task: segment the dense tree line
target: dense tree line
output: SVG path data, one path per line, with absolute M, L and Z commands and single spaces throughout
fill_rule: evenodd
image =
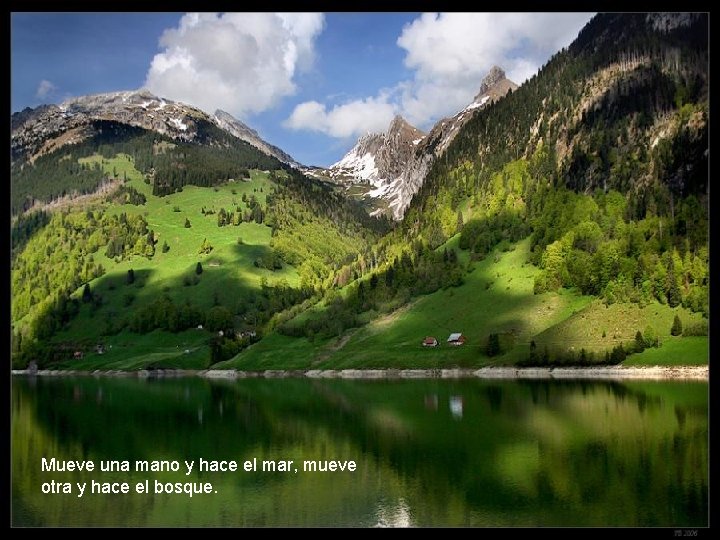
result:
M 234 210 L 229 211 L 222 207 L 217 213 L 217 223 L 219 227 L 230 225 L 237 226 L 244 222 L 254 222 L 259 224 L 263 223 L 266 217 L 266 211 L 255 195 L 251 194 L 249 198 L 243 193 L 244 210 L 239 204 Z M 205 210 L 203 207 L 202 212 L 205 215 L 215 214 L 213 210 Z
M 640 353 L 649 348 L 656 348 L 660 346 L 659 340 L 652 327 L 647 327 L 644 332 L 637 330 L 634 341 L 627 343 L 618 343 L 611 349 L 600 352 L 588 351 L 581 347 L 579 351 L 574 348 L 566 349 L 549 349 L 546 344 L 541 351 L 535 342 L 531 340 L 529 355 L 517 362 L 517 365 L 526 367 L 571 366 L 615 365 L 621 363 L 630 355 Z M 677 314 L 672 328 L 682 327 Z
M 444 156 L 436 161 L 406 216 L 411 223 L 426 216 L 441 185 L 457 189 L 458 197 L 469 196 L 508 162 L 532 155 L 542 140 L 550 147 L 556 161 L 556 174 L 549 180 L 555 185 L 564 185 L 576 191 L 592 191 L 598 187 L 626 192 L 632 183 L 632 197 L 641 197 L 657 182 L 670 186 L 678 195 L 703 194 L 707 176 L 707 17 L 701 15 L 692 30 L 680 29 L 681 36 L 650 31 L 641 19 L 646 15 L 599 15 L 590 22 L 581 34 L 583 43 L 557 53 L 539 72 L 514 92 L 475 114 L 454 139 Z M 448 174 L 465 163 L 473 168 L 472 178 L 464 184 L 453 183 Z M 677 115 L 668 137 L 657 137 L 651 127 L 671 114 Z M 612 69 L 612 83 L 603 82 L 598 74 L 601 69 Z M 659 142 L 664 139 L 675 150 L 667 156 Z M 618 32 L 622 38 L 613 43 L 607 37 Z M 600 100 L 589 99 L 599 92 Z
M 442 287 L 459 286 L 463 281 L 464 268 L 459 263 L 456 251 L 452 249 L 431 250 L 426 243 L 417 242 L 399 257 L 375 271 L 369 271 L 364 279 L 357 279 L 350 283 L 352 278 L 358 278 L 352 271 L 350 265 L 346 266 L 337 274 L 335 286 L 342 287 L 349 283 L 342 294 L 332 289 L 324 296 L 322 309 L 311 311 L 300 324 L 290 318 L 296 312 L 282 314 L 274 320 L 279 332 L 286 335 L 307 337 L 312 339 L 339 336 L 347 329 L 363 325 L 370 319 L 363 314 L 389 312 L 407 303 L 412 297 L 434 292 Z
M 101 153 L 106 158 L 111 158 L 126 150 L 137 150 L 146 145 L 151 153 L 154 138 L 152 134 L 142 129 L 114 122 L 97 120 L 91 123 L 92 136 L 80 142 L 66 145 L 56 150 L 39 156 L 32 162 L 25 159 L 18 159 L 11 164 L 11 211 L 16 214 L 26 210 L 36 201 L 46 202 L 71 193 L 84 194 L 94 192 L 108 176 L 102 169 L 101 163 L 79 163 L 79 159 Z
M 72 193 L 84 194 L 94 192 L 107 177 L 100 163 L 88 164 L 79 163 L 78 159 L 98 154 L 109 160 L 121 153 L 131 156 L 137 169 L 153 180 L 153 194 L 162 196 L 176 191 L 186 185 L 212 186 L 230 179 L 243 179 L 249 177 L 248 169 L 277 169 L 284 166 L 277 159 L 266 155 L 251 145 L 234 137 L 213 125 L 203 121 L 198 121 L 198 133 L 194 142 L 174 141 L 160 134 L 108 120 L 94 120 L 90 126 L 92 136 L 78 143 L 67 145 L 36 158 L 32 163 L 26 160 L 18 160 L 12 164 L 11 173 L 12 194 L 11 199 L 12 212 L 16 214 L 28 209 L 35 201 L 47 201 Z
M 271 172 L 271 178 L 277 183 L 277 187 L 267 195 L 267 215 L 264 222 L 273 229 L 271 246 L 283 261 L 296 267 L 300 275 L 302 286 L 318 289 L 325 289 L 331 286 L 338 270 L 344 265 L 358 260 L 359 255 L 367 251 L 389 227 L 388 220 L 369 217 L 359 204 L 340 195 L 330 186 L 309 178 L 294 170 L 277 173 Z
M 80 195 L 94 192 L 107 178 L 99 162 L 91 165 L 78 163 L 76 158 L 68 154 L 58 157 L 59 152 L 54 152 L 37 158 L 33 164 L 26 163 L 22 165 L 13 166 L 11 170 L 11 209 L 14 214 L 18 214 L 30 208 L 36 200 L 47 201 L 75 193 Z

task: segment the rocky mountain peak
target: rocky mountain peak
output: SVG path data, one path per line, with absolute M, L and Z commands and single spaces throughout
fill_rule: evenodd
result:
M 250 136 L 259 137 L 257 131 L 251 128 L 245 124 L 241 121 L 231 115 L 231 114 L 219 109 L 217 109 L 214 114 L 215 119 L 220 123 L 225 123 L 233 128 L 237 129 L 240 133 L 246 134 Z
M 506 75 L 503 69 L 495 65 L 490 70 L 481 82 L 480 88 L 476 99 L 480 96 L 487 93 L 490 89 L 502 80 L 506 79 Z
M 399 138 L 406 142 L 411 142 L 424 136 L 424 133 L 410 124 L 400 115 L 396 115 L 393 119 L 386 133 L 386 138 L 391 139 L 395 139 Z
M 388 133 L 401 130 L 407 127 L 412 128 L 412 127 L 400 114 L 396 114 L 390 124 L 388 129 Z
M 384 133 L 369 133 L 362 136 L 351 150 L 339 161 L 331 166 L 329 170 L 331 177 L 340 180 L 349 178 L 369 183 L 385 192 L 390 184 L 399 176 L 410 157 L 416 146 L 424 138 L 424 133 L 411 125 L 401 115 L 396 115 Z

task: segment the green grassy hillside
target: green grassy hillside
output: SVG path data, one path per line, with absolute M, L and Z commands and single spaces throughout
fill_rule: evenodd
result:
M 195 143 L 179 142 L 111 120 L 93 122 L 93 137 L 39 157 L 33 164 L 18 161 L 11 172 L 16 211 L 63 195 L 86 194 L 71 211 L 51 203 L 49 211 L 18 215 L 12 224 L 12 355 L 14 366 L 39 358 L 44 365 L 66 364 L 77 346 L 88 352 L 100 340 L 113 347 L 96 365 L 216 364 L 244 369 L 284 368 L 425 367 L 614 363 L 650 344 L 664 344 L 628 361 L 673 363 L 702 360 L 708 339 L 669 339 L 675 319 L 695 335 L 706 335 L 709 310 L 707 17 L 693 17 L 669 32 L 659 32 L 645 15 L 600 14 L 587 24 L 576 40 L 515 91 L 476 110 L 430 167 L 400 224 L 372 218 L 351 198 L 362 199 L 362 188 L 346 191 L 291 169 L 211 125 L 204 126 Z M 119 189 L 106 201 L 94 190 L 110 176 Z M 459 348 L 445 344 L 450 332 L 463 332 L 468 342 Z M 437 337 L 440 347 L 422 348 L 425 336 Z M 156 336 L 157 348 L 147 336 L 159 329 L 176 334 Z M 205 334 L 204 345 L 192 337 Z M 258 330 L 251 339 L 242 331 Z
M 108 170 L 116 170 L 118 175 L 127 174 L 127 185 L 146 195 L 147 201 L 145 205 L 113 204 L 106 209 L 108 213 L 142 214 L 155 234 L 157 242 L 156 252 L 152 259 L 139 256 L 118 262 L 99 253 L 100 262 L 107 270 L 106 274 L 90 283 L 91 289 L 103 298 L 102 308 L 92 312 L 86 305 L 69 328 L 55 336 L 59 341 L 93 337 L 97 331 L 88 322 L 124 317 L 130 306 L 135 310 L 149 303 L 159 294 L 164 293 L 178 303 L 188 301 L 201 308 L 208 308 L 217 303 L 234 310 L 260 289 L 261 282 L 266 279 L 269 285 L 284 280 L 290 287 L 298 284 L 297 272 L 289 265 L 274 271 L 253 266 L 255 261 L 270 249 L 271 229 L 265 225 L 249 222 L 218 228 L 216 211 L 243 206 L 242 197 L 253 195 L 264 205 L 265 194 L 272 186 L 265 173 L 252 171 L 250 181 L 230 183 L 213 189 L 187 186 L 180 192 L 163 197 L 155 197 L 127 157 L 121 156 L 102 164 Z M 203 271 L 196 284 L 186 285 L 185 278 L 194 279 L 197 262 L 202 263 Z M 209 254 L 197 253 L 205 238 L 214 248 Z M 127 273 L 132 268 L 136 280 L 131 286 L 126 283 Z M 165 241 L 171 248 L 164 254 L 160 248 Z M 202 208 L 216 212 L 208 215 L 201 214 Z M 186 218 L 191 222 L 191 228 L 184 227 Z
M 629 303 L 606 305 L 592 297 L 565 290 L 533 295 L 534 278 L 540 270 L 527 262 L 529 242 L 527 238 L 511 247 L 507 252 L 497 250 L 474 267 L 461 286 L 442 290 L 423 296 L 389 315 L 378 317 L 362 328 L 349 330 L 340 338 L 311 342 L 305 338 L 293 338 L 274 333 L 229 361 L 219 363 L 214 367 L 251 370 L 276 369 L 424 368 L 428 369 L 511 364 L 528 355 L 532 339 L 540 347 L 546 345 L 553 350 L 566 350 L 572 347 L 603 352 L 620 343 L 631 343 L 637 330 L 652 326 L 661 340 L 662 346 L 628 358 L 627 363 L 667 363 L 662 359 L 669 354 L 683 364 L 682 346 L 692 344 L 696 353 L 688 355 L 688 364 L 702 363 L 703 345 L 707 362 L 707 338 L 669 338 L 674 313 L 680 313 L 685 324 L 701 320 L 702 315 L 680 308 L 673 309 L 657 303 L 642 307 Z M 499 333 L 501 354 L 490 359 L 485 352 L 489 333 Z M 466 344 L 459 347 L 448 346 L 445 341 L 451 332 L 462 332 L 467 338 Z M 427 336 L 437 337 L 439 344 L 437 348 L 422 347 L 421 342 Z
M 205 314 L 215 306 L 222 306 L 235 316 L 234 327 L 253 329 L 258 323 L 258 310 L 268 309 L 268 291 L 298 289 L 299 277 L 295 267 L 286 263 L 268 265 L 256 263 L 272 257 L 272 228 L 265 223 L 244 220 L 238 225 L 218 226 L 219 210 L 251 212 L 246 202 L 254 198 L 264 213 L 267 209 L 266 196 L 277 187 L 267 172 L 251 171 L 249 179 L 230 182 L 211 188 L 185 186 L 181 191 L 162 197 L 155 196 L 129 156 L 120 154 L 111 160 L 97 155 L 79 159 L 79 163 L 91 167 L 98 164 L 108 176 L 121 179 L 122 189 L 107 196 L 67 203 L 62 210 L 64 228 L 41 229 L 17 255 L 14 268 L 35 279 L 50 271 L 42 257 L 44 234 L 57 234 L 58 265 L 51 270 L 68 276 L 65 260 L 77 260 L 83 276 L 76 283 L 87 282 L 94 301 L 83 300 L 84 285 L 69 293 L 69 302 L 75 301 L 76 310 L 51 332 L 48 346 L 69 351 L 55 356 L 64 367 L 133 369 L 149 365 L 169 367 L 206 367 L 210 361 L 207 331 L 195 330 L 192 334 L 155 331 L 144 336 L 126 331 L 136 314 L 166 296 L 176 306 L 190 306 L 199 313 Z M 154 237 L 154 254 L 150 257 L 126 249 L 124 254 L 111 256 L 101 239 L 99 249 L 89 246 L 96 245 L 94 227 L 100 216 L 142 216 Z M 57 301 L 49 298 L 39 305 L 34 289 L 25 292 L 30 295 L 14 312 L 22 314 L 12 322 L 16 333 L 38 332 L 43 316 Z M 61 360 L 77 349 L 85 351 L 84 361 Z M 82 236 L 68 239 L 68 219 Z M 127 192 L 133 193 L 135 201 L 144 197 L 144 204 L 129 204 Z M 107 349 L 103 356 L 92 351 L 99 342 Z M 96 279 L 87 268 L 103 269 Z M 209 252 L 199 252 L 204 243 L 213 247 Z M 20 301 L 17 290 L 14 303 Z M 65 249 L 70 258 L 61 256 Z M 66 277 L 64 283 L 74 282 Z
M 294 171 L 248 171 L 248 177 L 217 182 L 213 187 L 185 185 L 170 193 L 156 196 L 154 173 L 138 171 L 133 157 L 123 153 L 111 158 L 96 154 L 77 159 L 77 166 L 100 171 L 115 182 L 112 188 L 88 197 L 64 200 L 61 207 L 52 204 L 36 219 L 27 218 L 14 230 L 12 327 L 14 364 L 21 366 L 36 358 L 42 366 L 59 366 L 67 368 L 134 369 L 145 367 L 203 367 L 232 355 L 265 332 L 265 324 L 274 316 L 304 301 L 303 309 L 315 303 L 325 288 L 334 285 L 339 268 L 364 252 L 388 225 L 368 217 L 361 209 Z M 104 354 L 94 353 L 97 344 L 104 345 Z M 75 351 L 85 354 L 81 361 L 73 358 Z
M 485 365 L 491 361 L 483 352 L 489 332 L 500 332 L 505 348 L 514 348 L 530 341 L 533 336 L 566 319 L 574 312 L 588 305 L 590 298 L 566 292 L 533 295 L 533 281 L 538 269 L 525 263 L 529 243 L 526 239 L 507 252 L 496 252 L 476 265 L 460 287 L 441 290 L 421 297 L 391 314 L 377 318 L 362 328 L 350 331 L 338 339 L 311 344 L 307 339 L 270 336 L 222 366 L 243 369 L 267 369 L 287 365 L 297 368 L 413 367 L 426 368 Z M 445 342 L 451 332 L 462 332 L 467 338 L 466 345 L 451 348 Z M 441 344 L 436 348 L 423 348 L 421 342 L 427 336 L 435 336 Z M 289 354 L 278 354 L 278 346 Z
M 470 251 L 459 249 L 460 235 L 455 235 L 434 251 L 456 251 L 458 266 L 466 268 L 461 285 L 412 298 L 406 305 L 389 313 L 365 312 L 357 319 L 365 325 L 346 330 L 336 337 L 291 337 L 273 331 L 232 359 L 215 364 L 217 368 L 249 369 L 444 368 L 512 364 L 529 357 L 531 341 L 555 353 L 581 349 L 601 355 L 619 344 L 631 344 L 638 330 L 658 336 L 663 346 L 628 358 L 628 364 L 694 364 L 707 362 L 707 338 L 668 339 L 676 312 L 686 326 L 700 321 L 703 315 L 653 302 L 643 306 L 635 303 L 607 303 L 569 288 L 537 294 L 538 267 L 531 263 L 531 239 L 501 244 L 480 261 L 471 261 Z M 135 314 L 166 296 L 176 305 L 188 304 L 205 312 L 215 306 L 223 306 L 234 315 L 234 328 L 256 328 L 258 314 L 265 286 L 299 287 L 301 278 L 294 267 L 285 263 L 276 271 L 258 267 L 256 262 L 271 253 L 272 230 L 268 225 L 251 222 L 218 227 L 219 209 L 247 208 L 243 199 L 254 197 L 263 208 L 275 184 L 266 172 L 252 171 L 249 180 L 232 182 L 212 188 L 185 186 L 182 191 L 162 197 L 155 197 L 128 155 L 105 160 L 98 155 L 80 160 L 87 164 L 99 163 L 108 174 L 125 179 L 123 188 L 135 190 L 147 199 L 141 205 L 125 203 L 115 194 L 106 202 L 93 204 L 108 214 L 142 215 L 156 239 L 155 256 L 108 257 L 102 248 L 94 256 L 106 273 L 88 283 L 99 302 L 78 302 L 80 311 L 51 338 L 53 346 L 82 348 L 85 356 L 80 360 L 63 359 L 55 366 L 78 369 L 206 368 L 212 364 L 209 340 L 213 335 L 205 329 L 192 329 L 175 333 L 157 330 L 142 335 L 127 330 Z M 327 300 L 302 311 L 288 324 L 302 327 L 306 321 L 327 309 Z M 490 333 L 499 335 L 500 353 L 491 357 L 486 353 Z M 451 332 L 461 332 L 467 340 L 464 346 L 452 347 L 445 342 Z M 435 348 L 421 347 L 425 336 L 435 336 L 441 344 Z M 208 253 L 198 253 L 204 241 L 214 248 Z M 70 297 L 80 300 L 84 292 L 81 286 Z M 98 342 L 105 346 L 102 355 L 93 350 Z M 128 271 L 132 269 L 135 281 L 128 283 Z M 339 291 L 341 297 L 348 297 L 348 287 Z M 466 216 L 474 214 L 465 204 Z M 202 274 L 195 272 L 200 262 Z

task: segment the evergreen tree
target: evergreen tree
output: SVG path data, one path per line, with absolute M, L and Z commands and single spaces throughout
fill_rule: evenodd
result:
M 679 287 L 675 275 L 674 266 L 671 262 L 667 277 L 668 284 L 667 287 L 667 299 L 669 307 L 676 307 L 681 304 L 682 299 L 681 292 Z
M 203 273 L 203 268 L 201 262 L 198 262 L 196 266 L 195 272 L 198 276 L 199 275 Z
M 675 336 L 679 336 L 682 335 L 683 330 L 682 323 L 678 315 L 676 314 L 674 318 L 674 319 L 671 330 L 671 335 Z
M 134 270 L 130 268 L 127 272 L 126 277 L 126 283 L 129 284 L 133 284 L 135 280 Z
M 185 228 L 191 228 L 191 224 L 189 219 L 186 217 L 184 225 Z
M 165 240 L 162 246 L 162 253 L 166 253 L 170 250 L 170 246 L 168 244 Z
M 92 301 L 92 293 L 90 287 L 88 283 L 86 283 L 83 289 L 82 296 L 82 301 L 86 303 Z
M 530 344 L 530 348 L 529 361 L 531 365 L 537 364 L 539 360 L 536 343 L 533 339 Z
M 394 265 L 390 265 L 387 270 L 385 276 L 385 283 L 388 288 L 392 288 L 394 281 L 394 276 L 395 272 Z
M 204 238 L 198 253 L 201 254 L 208 254 L 214 249 L 212 245 L 208 242 L 207 238 Z
M 499 335 L 496 333 L 492 333 L 488 336 L 488 340 L 486 348 L 486 352 L 487 356 L 491 357 L 495 356 L 500 352 Z
M 550 361 L 550 357 L 548 347 L 549 346 L 545 345 L 542 356 L 541 357 L 541 364 L 544 365 L 548 365 Z
M 645 349 L 646 345 L 646 342 L 641 331 L 639 329 L 636 333 L 635 338 L 635 344 L 636 352 L 641 352 Z

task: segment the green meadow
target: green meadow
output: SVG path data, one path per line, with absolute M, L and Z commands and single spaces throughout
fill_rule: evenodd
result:
M 120 262 L 105 256 L 103 249 L 95 255 L 107 272 L 90 283 L 91 291 L 102 296 L 102 306 L 97 309 L 83 303 L 79 314 L 68 327 L 54 336 L 54 341 L 87 343 L 97 339 L 97 326 L 132 315 L 133 311 L 151 302 L 160 295 L 166 294 L 177 304 L 188 302 L 201 309 L 208 309 L 214 305 L 222 305 L 235 312 L 240 304 L 246 305 L 260 289 L 264 280 L 269 286 L 280 282 L 298 286 L 298 274 L 290 265 L 274 271 L 256 267 L 253 262 L 268 251 L 271 235 L 270 227 L 252 222 L 217 227 L 217 212 L 222 208 L 232 212 L 237 206 L 246 209 L 242 197 L 253 196 L 264 205 L 266 193 L 274 186 L 263 171 L 251 171 L 250 181 L 236 181 L 214 188 L 184 187 L 182 191 L 161 198 L 152 195 L 150 186 L 145 183 L 129 157 L 119 154 L 115 159 L 104 159 L 98 156 L 81 160 L 86 162 L 101 161 L 105 170 L 121 178 L 126 175 L 126 184 L 146 196 L 146 203 L 142 205 L 103 203 L 102 208 L 109 213 L 142 214 L 156 238 L 155 254 L 151 260 L 138 255 Z M 121 345 L 114 353 L 95 358 L 95 367 L 112 368 L 116 358 L 136 356 L 141 360 L 129 360 L 127 365 L 141 367 L 156 360 L 151 354 L 157 352 L 161 359 L 187 343 L 187 337 L 179 334 L 166 334 L 155 347 L 151 344 L 158 341 L 160 331 L 146 336 L 133 336 L 124 333 L 102 340 L 105 344 L 139 342 L 144 344 L 136 348 Z M 200 254 L 199 250 L 205 239 L 213 248 L 209 254 Z M 129 285 L 127 278 L 130 268 L 134 274 L 134 282 Z M 202 274 L 196 274 L 197 262 L 202 265 Z M 162 246 L 166 241 L 170 250 L 163 254 Z M 202 208 L 216 213 L 203 216 Z M 191 228 L 185 228 L 186 217 L 190 222 Z M 208 332 L 198 332 L 207 340 Z M 199 348 L 207 353 L 208 347 Z M 80 289 L 73 294 L 79 297 Z
M 538 269 L 525 262 L 529 243 L 526 239 L 507 252 L 495 252 L 472 268 L 461 287 L 444 289 L 417 299 L 410 304 L 388 315 L 379 317 L 360 329 L 351 330 L 338 339 L 311 344 L 307 339 L 271 335 L 222 366 L 243 369 L 270 369 L 286 364 L 294 368 L 329 368 L 338 369 L 364 367 L 424 368 L 467 367 L 501 362 L 504 357 L 489 359 L 484 352 L 488 334 L 494 332 L 501 333 L 501 342 L 506 350 L 514 349 L 545 329 L 564 320 L 590 303 L 590 298 L 567 292 L 533 295 L 533 280 Z M 461 332 L 467 339 L 465 345 L 457 347 L 446 345 L 446 339 L 452 332 Z M 422 347 L 422 341 L 427 335 L 438 339 L 439 347 Z M 289 345 L 293 357 L 285 359 L 277 353 L 279 347 L 284 351 Z
M 637 330 L 652 326 L 661 340 L 661 347 L 636 356 L 630 355 L 625 363 L 693 364 L 707 362 L 707 338 L 684 338 L 668 341 L 674 313 L 678 312 L 685 323 L 700 321 L 701 317 L 682 308 L 675 309 L 656 303 L 641 308 L 634 304 L 614 304 L 608 306 L 592 297 L 565 290 L 533 295 L 533 279 L 539 270 L 527 262 L 529 243 L 527 238 L 503 251 L 497 250 L 471 268 L 460 287 L 444 289 L 417 299 L 410 304 L 388 315 L 381 316 L 359 329 L 351 329 L 337 339 L 311 342 L 306 338 L 294 338 L 273 333 L 229 361 L 219 363 L 214 367 L 247 370 L 282 369 L 420 368 L 430 369 L 512 364 L 528 355 L 531 341 L 554 350 L 581 349 L 603 353 L 619 343 L 632 343 Z M 501 353 L 491 358 L 485 352 L 489 333 L 499 333 Z M 460 332 L 468 339 L 463 346 L 450 346 L 445 342 L 452 332 Z M 440 344 L 436 347 L 422 347 L 422 340 L 428 336 L 435 337 Z M 688 351 L 686 363 L 681 343 L 694 345 L 696 353 Z M 456 237 L 448 243 L 453 247 Z M 678 360 L 665 361 L 669 356 Z
M 623 364 L 634 366 L 678 365 L 682 366 L 697 365 L 707 365 L 709 361 L 709 338 L 705 336 L 696 336 L 678 337 L 668 336 L 663 341 L 661 347 L 647 349 L 641 353 L 629 356 Z
M 286 369 L 420 368 L 432 369 L 512 364 L 529 356 L 530 342 L 553 351 L 584 350 L 602 355 L 618 344 L 632 344 L 636 332 L 650 328 L 662 345 L 628 357 L 626 365 L 707 364 L 708 337 L 672 338 L 669 332 L 676 312 L 685 326 L 700 321 L 702 317 L 681 307 L 673 309 L 655 302 L 644 306 L 624 303 L 607 305 L 599 299 L 570 290 L 533 294 L 533 284 L 539 269 L 528 262 L 529 238 L 514 244 L 503 243 L 480 262 L 470 263 L 468 251 L 458 250 L 459 262 L 468 268 L 462 286 L 446 288 L 412 300 L 409 304 L 387 314 L 364 314 L 369 323 L 330 340 L 290 337 L 272 332 L 233 358 L 212 367 L 247 370 Z M 147 197 L 144 206 L 103 202 L 100 206 L 109 213 L 142 214 L 157 238 L 153 259 L 137 256 L 121 261 L 97 254 L 107 273 L 90 283 L 92 291 L 103 298 L 100 308 L 83 303 L 78 316 L 52 339 L 57 343 L 76 343 L 85 346 L 84 358 L 64 361 L 59 367 L 78 369 L 208 368 L 210 364 L 209 332 L 199 328 L 176 333 L 157 330 L 143 336 L 125 330 L 98 338 L 98 325 L 111 326 L 162 295 L 168 295 L 177 305 L 187 302 L 204 310 L 219 304 L 236 313 L 245 311 L 264 283 L 298 286 L 300 277 L 291 265 L 275 271 L 256 267 L 253 262 L 269 251 L 271 228 L 252 222 L 217 227 L 217 213 L 222 207 L 229 211 L 246 208 L 242 198 L 253 196 L 262 204 L 273 185 L 264 171 L 252 171 L 250 180 L 232 182 L 213 188 L 187 186 L 180 192 L 156 198 L 128 156 L 120 155 L 111 160 L 95 156 L 81 161 L 100 162 L 107 173 L 126 179 L 125 183 Z M 490 358 L 486 353 L 488 335 L 498 333 L 501 353 Z M 462 332 L 467 342 L 457 348 L 445 343 L 452 332 Z M 323 302 L 299 314 L 292 323 L 299 325 L 313 312 L 324 309 Z M 422 347 L 422 341 L 427 335 L 438 339 L 439 347 Z M 455 236 L 438 249 L 456 249 L 459 236 Z M 204 240 L 214 247 L 208 255 L 198 253 Z M 239 326 L 253 327 L 253 320 L 237 320 Z M 102 355 L 93 350 L 96 342 L 103 343 Z M 134 283 L 126 282 L 130 268 L 134 273 Z M 161 248 L 166 241 L 170 249 L 165 254 Z M 195 273 L 198 262 L 202 265 L 202 274 Z

